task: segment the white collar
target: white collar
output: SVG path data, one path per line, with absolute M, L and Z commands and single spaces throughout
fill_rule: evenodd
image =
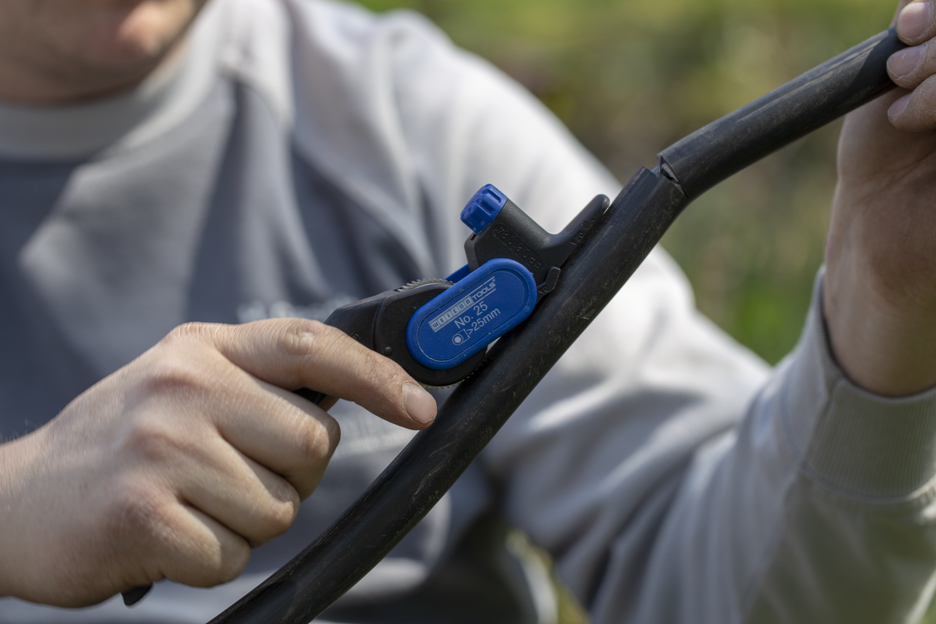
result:
M 174 59 L 161 67 L 140 84 L 129 91 L 90 102 L 71 105 L 31 106 L 0 102 L 0 156 L 22 160 L 68 159 L 87 156 L 108 148 L 134 147 L 160 135 L 186 117 L 204 100 L 218 76 L 219 38 L 223 29 L 212 6 L 218 3 L 209 3 L 194 25 L 186 48 Z

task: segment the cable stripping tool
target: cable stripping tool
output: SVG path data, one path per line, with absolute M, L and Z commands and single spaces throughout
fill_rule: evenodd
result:
M 526 319 L 539 301 L 555 288 L 564 264 L 592 230 L 609 205 L 609 199 L 602 195 L 595 198 L 559 234 L 549 234 L 493 185 L 486 185 L 473 196 L 461 213 L 461 219 L 473 232 L 465 243 L 467 264 L 445 279 L 420 280 L 337 309 L 324 322 L 340 329 L 365 346 L 392 359 L 423 386 L 442 387 L 455 384 L 467 377 L 483 359 L 487 346 Z M 322 398 L 320 393 L 300 391 L 302 395 L 318 403 Z

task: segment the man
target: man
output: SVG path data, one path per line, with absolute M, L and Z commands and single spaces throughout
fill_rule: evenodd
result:
M 0 591 L 0 622 L 202 622 L 210 618 L 284 562 L 344 508 L 435 412 L 434 400 L 393 364 L 315 321 L 272 318 L 282 313 L 321 319 L 336 305 L 457 267 L 466 230 L 455 222 L 458 207 L 483 183 L 493 182 L 553 232 L 597 192 L 614 193 L 616 183 L 525 94 L 408 14 L 376 19 L 351 6 L 294 0 L 217 0 L 203 9 L 197 1 L 6 0 L 0 4 L 0 301 L 0 426 L 7 443 L 0 447 Z M 925 44 L 936 31 L 931 3 L 902 1 L 896 20 L 901 37 L 912 46 L 888 63 L 901 90 L 851 115 L 844 128 L 826 266 L 801 344 L 773 373 L 697 316 L 683 280 L 663 253 L 654 254 L 454 488 L 394 553 L 325 616 L 330 621 L 545 621 L 534 578 L 506 555 L 502 520 L 518 525 L 555 556 L 558 570 L 597 621 L 887 621 L 910 617 L 926 607 L 936 556 L 931 526 L 936 372 L 932 195 L 935 53 Z M 114 599 L 90 610 L 59 610 L 30 603 L 79 608 L 153 581 L 153 593 L 131 611 Z M 289 392 L 302 386 L 344 399 L 329 414 Z

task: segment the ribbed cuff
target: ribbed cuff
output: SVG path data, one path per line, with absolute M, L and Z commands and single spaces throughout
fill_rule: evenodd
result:
M 882 397 L 859 388 L 848 379 L 832 357 L 821 308 L 823 275 L 821 270 L 815 284 L 812 303 L 803 335 L 790 361 L 784 386 L 783 416 L 789 439 L 803 471 L 826 486 L 848 496 L 879 503 L 905 501 L 924 494 L 931 488 L 936 477 L 936 388 L 909 397 L 895 398 Z

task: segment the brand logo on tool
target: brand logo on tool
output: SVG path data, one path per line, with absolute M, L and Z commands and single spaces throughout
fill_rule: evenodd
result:
M 464 319 L 459 319 L 459 316 L 482 303 L 486 297 L 490 295 L 496 291 L 496 277 L 493 276 L 484 283 L 437 317 L 431 320 L 429 324 L 433 332 L 438 332 L 454 320 L 459 328 L 465 323 Z M 459 345 L 460 341 L 455 343 Z

